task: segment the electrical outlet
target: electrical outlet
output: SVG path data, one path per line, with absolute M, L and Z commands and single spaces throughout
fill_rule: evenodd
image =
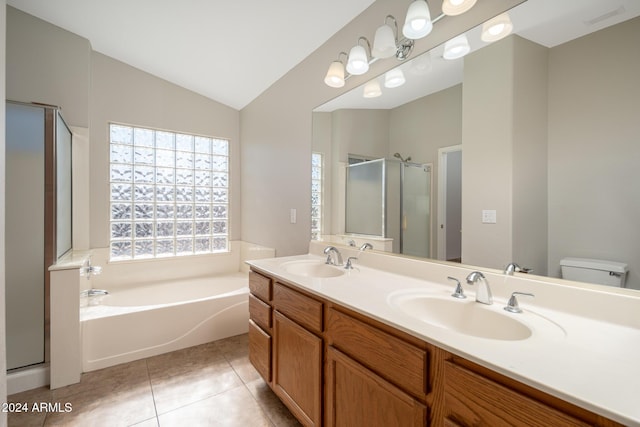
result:
M 297 211 L 295 208 L 291 208 L 293 209 L 290 209 L 290 223 L 292 224 L 296 224 L 297 220 Z
M 482 223 L 487 224 L 495 224 L 497 221 L 496 214 L 496 210 L 482 210 Z

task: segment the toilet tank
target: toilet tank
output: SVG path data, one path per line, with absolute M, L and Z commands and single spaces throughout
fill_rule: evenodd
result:
M 619 262 L 593 259 L 579 258 L 565 258 L 560 261 L 562 278 L 570 280 L 599 284 L 617 287 L 624 287 L 628 270 L 627 264 Z

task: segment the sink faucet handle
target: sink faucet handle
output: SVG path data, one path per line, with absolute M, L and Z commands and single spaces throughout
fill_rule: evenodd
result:
M 454 293 L 450 295 L 455 298 L 461 299 L 465 299 L 467 295 L 464 295 L 464 291 L 461 284 L 459 280 L 453 277 L 449 276 L 446 279 L 456 282 L 456 287 Z
M 504 308 L 504 311 L 505 310 L 512 313 L 521 313 L 522 309 L 520 308 L 517 300 L 516 295 L 520 295 L 524 296 L 535 297 L 535 295 L 531 293 L 517 292 L 513 292 L 510 298 L 509 299 L 507 304 Z
M 347 261 L 344 268 L 348 270 L 354 269 L 353 268 L 353 261 L 357 261 L 358 259 L 359 258 L 355 257 L 351 256 L 353 257 L 348 257 Z
M 516 272 L 529 273 L 534 270 L 530 269 L 532 268 L 521 267 L 516 263 L 511 262 L 507 265 L 504 270 L 504 274 L 509 275 L 513 275 L 515 271 Z

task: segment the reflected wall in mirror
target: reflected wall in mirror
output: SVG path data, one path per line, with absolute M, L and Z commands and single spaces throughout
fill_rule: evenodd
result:
M 454 145 L 462 146 L 462 203 L 461 262 L 501 270 L 511 261 L 532 269 L 534 274 L 560 277 L 560 260 L 566 257 L 594 258 L 628 263 L 627 288 L 640 289 L 640 190 L 634 170 L 640 155 L 640 52 L 636 46 L 640 35 L 640 3 L 627 0 L 588 0 L 570 3 L 547 0 L 529 0 L 509 12 L 514 28 L 511 36 L 491 44 L 480 41 L 480 27 L 467 33 L 472 52 L 460 59 L 449 61 L 442 59 L 442 46 L 425 55 L 401 65 L 408 79 L 404 87 L 383 90 L 380 98 L 364 99 L 362 86 L 314 110 L 313 150 L 326 153 L 325 239 L 336 239 L 345 232 L 345 171 L 349 154 L 391 159 L 396 151 L 412 158 L 414 162 L 434 164 L 434 189 L 430 212 L 435 216 L 442 202 L 435 189 L 442 184 L 439 153 Z M 432 224 L 431 254 L 436 255 L 441 242 L 437 231 L 445 225 L 440 217 Z M 495 211 L 495 223 L 482 215 Z

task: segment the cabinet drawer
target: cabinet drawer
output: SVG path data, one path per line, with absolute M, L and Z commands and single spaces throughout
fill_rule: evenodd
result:
M 588 426 L 584 422 L 493 381 L 454 363 L 448 361 L 444 363 L 445 379 L 445 417 L 462 425 L 496 425 L 529 426 L 533 425 L 548 426 L 556 425 L 569 426 Z
M 249 297 L 249 307 L 250 319 L 252 320 L 261 327 L 267 330 L 270 330 L 272 326 L 271 308 L 270 306 L 254 296 L 250 294 Z
M 270 302 L 272 298 L 272 283 L 271 279 L 253 271 L 250 271 L 249 276 L 249 287 L 251 292 L 256 296 L 266 302 Z
M 275 309 L 309 330 L 319 334 L 323 329 L 323 306 L 322 302 L 317 301 L 281 284 L 276 282 L 274 286 L 273 304 Z
M 347 355 L 373 371 L 388 381 L 402 388 L 418 398 L 422 398 L 427 392 L 427 380 L 428 376 L 427 367 L 428 357 L 426 351 L 405 342 L 387 333 L 333 309 L 328 309 L 327 327 L 329 343 Z
M 249 359 L 252 364 L 264 379 L 267 383 L 271 381 L 271 354 L 272 338 L 259 327 L 253 321 L 249 320 L 249 329 L 248 333 L 249 343 Z
M 424 427 L 427 423 L 427 406 L 367 369 L 333 347 L 328 347 L 327 354 L 325 392 L 326 425 L 331 427 L 336 426 L 356 426 L 379 427 L 399 426 L 408 427 Z

